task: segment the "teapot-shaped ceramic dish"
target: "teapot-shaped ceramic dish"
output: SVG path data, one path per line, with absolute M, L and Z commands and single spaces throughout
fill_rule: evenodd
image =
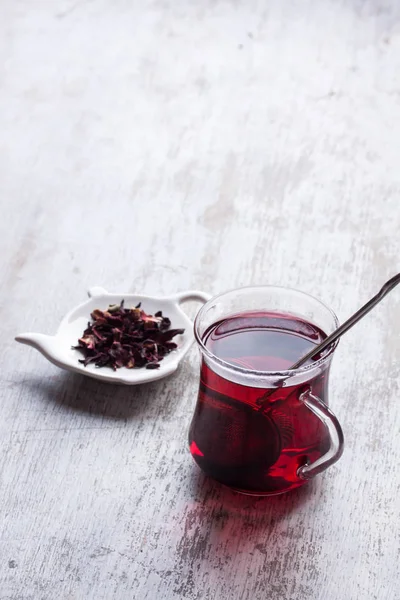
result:
M 175 372 L 179 364 L 190 348 L 194 340 L 193 331 L 193 324 L 180 306 L 183 302 L 192 300 L 204 303 L 210 298 L 209 294 L 199 291 L 187 291 L 164 297 L 149 296 L 138 294 L 119 294 L 109 293 L 101 287 L 92 287 L 88 292 L 89 300 L 70 311 L 63 319 L 56 334 L 52 336 L 39 333 L 24 333 L 16 336 L 16 341 L 33 347 L 43 354 L 47 359 L 58 367 L 107 382 L 132 385 L 158 380 Z M 185 329 L 184 333 L 175 337 L 174 341 L 179 347 L 163 358 L 158 369 L 135 368 L 131 369 L 123 367 L 115 371 L 108 367 L 98 368 L 91 364 L 85 366 L 78 361 L 83 357 L 81 353 L 73 348 L 86 328 L 91 312 L 97 308 L 105 311 L 110 304 L 120 303 L 124 298 L 126 307 L 134 306 L 141 302 L 141 306 L 146 313 L 151 314 L 161 310 L 171 321 L 171 327 Z

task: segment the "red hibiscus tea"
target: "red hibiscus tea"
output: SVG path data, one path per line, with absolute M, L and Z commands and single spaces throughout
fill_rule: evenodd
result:
M 317 357 L 287 380 L 287 371 L 283 387 L 276 385 L 280 375 L 315 345 L 319 344 L 327 335 L 321 328 L 302 318 L 285 313 L 258 310 L 241 312 L 220 319 L 203 328 L 200 341 L 203 352 L 198 399 L 189 434 L 190 451 L 195 461 L 205 473 L 220 482 L 242 492 L 260 495 L 280 493 L 293 489 L 306 482 L 306 478 L 300 476 L 300 470 L 330 454 L 331 439 L 327 423 L 304 402 L 304 395 L 308 393 L 321 405 L 326 405 L 328 400 L 328 378 L 330 358 Z

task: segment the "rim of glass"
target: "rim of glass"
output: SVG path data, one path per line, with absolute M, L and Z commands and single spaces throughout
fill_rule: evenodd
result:
M 335 325 L 335 329 L 339 327 L 339 320 L 336 314 L 329 306 L 319 299 L 312 295 L 297 289 L 286 286 L 266 285 L 255 285 L 253 286 L 245 286 L 237 288 L 232 288 L 214 296 L 201 307 L 196 316 L 194 322 L 194 336 L 202 351 L 205 355 L 227 369 L 245 375 L 250 375 L 264 377 L 289 377 L 306 373 L 323 365 L 335 350 L 339 342 L 339 339 L 332 343 L 321 358 L 313 363 L 295 369 L 280 371 L 263 371 L 246 368 L 234 365 L 218 357 L 207 348 L 200 336 L 198 330 L 201 316 L 208 306 L 213 302 L 233 292 L 247 291 L 251 290 L 272 289 L 293 292 L 315 301 L 328 312 L 332 317 Z

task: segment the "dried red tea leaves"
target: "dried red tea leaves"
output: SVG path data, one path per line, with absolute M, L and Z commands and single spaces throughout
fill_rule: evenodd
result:
M 159 368 L 161 360 L 173 350 L 177 348 L 177 344 L 171 340 L 177 335 L 184 333 L 184 329 L 170 329 L 171 321 L 159 311 L 154 316 L 146 314 L 140 307 L 140 302 L 135 308 L 125 309 L 123 299 L 120 304 L 110 305 L 106 311 L 95 309 L 91 314 L 92 321 L 87 327 L 74 349 L 80 350 L 85 357 L 78 361 L 86 366 L 92 362 L 97 367 L 109 367 L 115 370 L 122 367 L 155 369 Z

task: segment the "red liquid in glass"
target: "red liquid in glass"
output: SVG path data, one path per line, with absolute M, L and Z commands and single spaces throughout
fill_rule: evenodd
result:
M 330 443 L 327 432 L 323 424 L 305 405 L 299 398 L 300 394 L 310 386 L 314 394 L 327 403 L 327 386 L 328 366 L 315 377 L 300 384 L 277 389 L 267 401 L 262 412 L 258 408 L 257 401 L 268 389 L 244 385 L 227 380 L 213 371 L 203 358 L 202 365 L 199 395 L 189 434 L 191 455 L 205 473 L 224 484 L 241 491 L 256 494 L 271 494 L 291 490 L 305 482 L 297 476 L 298 468 L 308 462 L 313 462 L 328 451 Z M 326 334 L 314 325 L 291 315 L 263 312 L 245 312 L 214 323 L 203 334 L 203 342 L 214 355 L 233 365 L 251 370 L 266 371 L 281 371 L 287 369 L 314 346 L 325 340 Z

